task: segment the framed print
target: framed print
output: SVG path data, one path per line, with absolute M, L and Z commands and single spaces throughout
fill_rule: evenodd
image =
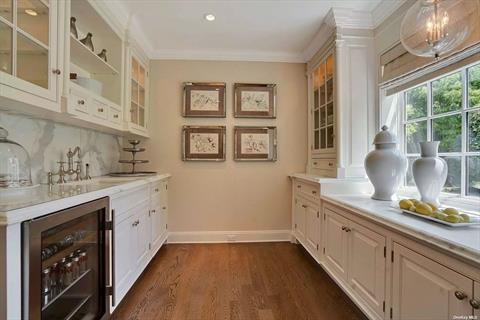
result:
M 226 126 L 183 126 L 182 139 L 182 159 L 185 161 L 225 161 Z
M 277 157 L 277 146 L 276 127 L 250 127 L 236 126 L 234 129 L 234 160 L 239 161 L 276 161 Z
M 225 99 L 226 83 L 198 83 L 186 82 L 184 85 L 183 117 L 226 117 Z
M 276 84 L 250 84 L 236 83 L 234 86 L 234 117 L 239 118 L 243 117 L 252 118 L 276 118 Z

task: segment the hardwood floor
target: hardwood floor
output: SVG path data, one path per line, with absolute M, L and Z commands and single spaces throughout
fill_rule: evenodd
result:
M 317 263 L 305 252 L 301 246 L 288 243 L 251 243 L 247 244 L 168 244 L 161 249 L 140 278 L 124 299 L 113 315 L 114 320 L 141 319 L 170 319 L 181 320 L 214 319 L 248 320 L 299 319 L 367 319 L 361 312 L 336 285 Z

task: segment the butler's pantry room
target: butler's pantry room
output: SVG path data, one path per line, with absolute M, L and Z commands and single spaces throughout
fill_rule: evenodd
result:
M 0 0 L 0 320 L 480 320 L 480 0 Z

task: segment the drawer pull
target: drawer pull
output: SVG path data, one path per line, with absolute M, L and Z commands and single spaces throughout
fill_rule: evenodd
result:
M 297 185 L 297 189 L 298 187 L 300 190 L 301 186 L 302 185 Z
M 157 188 L 154 189 L 155 192 L 159 192 L 159 189 Z
M 307 206 L 306 205 L 302 205 L 302 208 L 307 208 Z
M 161 208 L 164 210 L 166 210 L 168 208 L 165 206 Z
M 464 292 L 460 291 L 455 291 L 455 296 L 458 300 L 462 300 L 466 298 L 467 298 L 467 296 Z
M 342 227 L 343 232 L 346 228 L 345 226 L 342 226 Z
M 471 304 L 472 308 L 477 310 L 480 309 L 480 303 L 479 301 L 475 299 L 471 299 L 470 302 L 470 306 Z
M 116 118 L 116 120 L 119 116 L 120 115 L 116 114 L 112 116 L 114 117 L 112 118 Z
M 153 213 L 156 213 L 156 210 L 154 209 L 150 211 Z
M 349 228 L 345 228 L 345 232 L 351 232 L 351 229 Z
M 317 165 L 317 162 L 313 162 L 313 165 Z
M 85 101 L 83 100 L 78 100 L 78 104 L 80 105 L 84 105 L 85 103 Z
M 52 72 L 53 74 L 60 75 L 61 74 L 61 70 L 59 69 L 53 69 Z
M 312 194 L 315 194 L 313 195 L 317 194 L 317 191 L 312 191 Z
M 140 224 L 139 220 L 136 220 L 136 221 L 132 223 L 133 228 L 134 227 L 138 226 L 139 222 Z
M 334 163 L 330 162 L 327 164 L 331 167 L 334 165 L 332 164 Z
M 103 113 L 104 111 L 104 109 L 103 108 L 99 108 L 97 109 L 99 113 L 100 112 Z

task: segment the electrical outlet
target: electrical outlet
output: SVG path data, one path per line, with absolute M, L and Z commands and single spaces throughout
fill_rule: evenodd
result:
M 230 242 L 236 242 L 236 235 L 227 235 L 227 241 Z

